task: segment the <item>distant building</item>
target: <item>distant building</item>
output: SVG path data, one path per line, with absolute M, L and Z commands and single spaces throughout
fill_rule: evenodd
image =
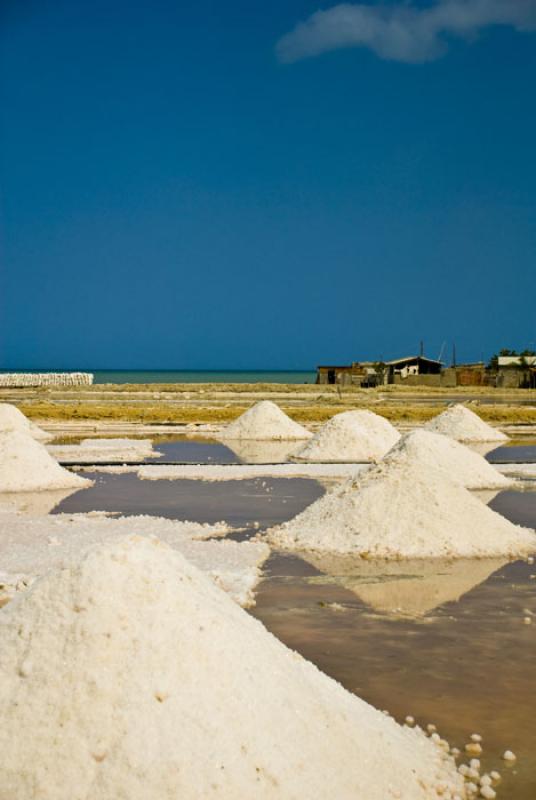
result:
M 426 375 L 440 375 L 444 364 L 440 361 L 428 358 L 422 355 L 415 355 L 397 359 L 386 362 L 387 374 L 387 383 L 393 383 L 401 381 L 411 376 Z
M 513 367 L 511 366 L 519 367 L 521 366 L 536 367 L 536 356 L 524 356 L 519 355 L 515 356 L 498 356 L 498 364 L 499 368 L 504 367 Z
M 521 356 L 499 356 L 496 383 L 497 387 L 508 388 L 536 388 L 536 356 Z
M 317 367 L 317 375 L 316 384 L 347 385 L 351 385 L 369 388 L 376 386 L 383 382 L 380 378 L 380 373 L 378 370 L 378 365 L 374 362 L 354 362 L 350 365 L 322 365 Z
M 390 384 L 452 387 L 461 386 L 495 386 L 509 388 L 536 388 L 536 356 L 499 356 L 497 370 L 488 368 L 483 362 L 468 363 L 447 367 L 439 360 L 427 358 L 423 355 L 412 355 L 383 362 L 362 361 L 346 365 L 324 365 L 317 367 L 317 384 L 331 384 L 366 388 Z

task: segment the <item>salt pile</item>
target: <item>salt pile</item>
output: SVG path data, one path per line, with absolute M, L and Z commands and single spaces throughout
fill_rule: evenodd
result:
M 89 545 L 110 543 L 128 533 L 148 537 L 155 536 L 179 551 L 243 606 L 254 605 L 254 589 L 262 577 L 260 568 L 270 554 L 269 547 L 263 543 L 227 541 L 214 541 L 213 537 L 225 536 L 231 530 L 224 522 L 210 525 L 145 516 L 114 518 L 98 515 L 73 514 L 44 517 L 23 517 L 14 513 L 0 513 L 0 567 L 3 589 L 0 593 L 0 604 L 3 596 L 12 597 L 20 587 L 24 588 L 52 568 L 57 568 L 68 558 L 78 557 Z
M 442 472 L 445 480 L 454 481 L 469 489 L 504 489 L 512 486 L 514 482 L 503 475 L 481 456 L 467 447 L 453 439 L 430 431 L 417 429 L 403 436 L 400 440 L 389 452 L 385 458 L 385 462 L 403 466 L 417 461 L 422 465 Z
M 257 403 L 245 412 L 236 420 L 227 426 L 220 435 L 220 439 L 273 440 L 298 440 L 310 438 L 311 434 L 307 429 L 293 421 L 274 403 L 270 401 L 262 401 Z
M 53 437 L 27 418 L 17 407 L 6 403 L 0 403 L 0 432 L 12 430 L 25 432 L 30 434 L 34 438 L 39 441 L 48 441 Z
M 81 488 L 90 486 L 91 482 L 62 468 L 47 451 L 45 447 L 34 439 L 27 433 L 11 430 L 0 432 L 0 492 L 35 491 L 53 489 Z
M 504 559 L 468 559 L 446 560 L 442 559 L 391 561 L 370 561 L 357 556 L 347 556 L 311 553 L 306 556 L 307 561 L 325 574 L 308 580 L 313 584 L 337 584 L 350 591 L 378 612 L 395 616 L 422 617 L 443 604 L 457 601 L 507 563 Z
M 346 482 L 318 500 L 293 519 L 268 531 L 268 541 L 276 547 L 292 550 L 361 554 L 364 558 L 422 558 L 520 556 L 536 551 L 536 536 L 533 531 L 515 525 L 493 511 L 460 485 L 445 479 L 444 473 L 414 461 L 403 465 L 382 463 L 364 473 L 362 477 Z
M 424 428 L 429 431 L 440 433 L 462 442 L 501 442 L 509 439 L 505 434 L 489 425 L 482 420 L 477 415 L 461 403 L 450 407 L 427 423 Z
M 346 411 L 336 415 L 323 425 L 313 438 L 293 455 L 293 459 L 314 462 L 369 462 L 382 458 L 399 439 L 400 435 L 391 423 L 381 416 L 367 410 Z
M 296 798 L 386 800 L 403 797 L 413 800 L 435 800 L 439 792 L 464 795 L 463 779 L 456 771 L 454 761 L 418 729 L 401 726 L 343 688 L 279 642 L 182 557 L 158 542 L 131 538 L 92 549 L 74 563 L 48 575 L 0 612 L 0 718 L 0 800 L 85 800 L 89 797 L 172 800 L 259 798 L 263 800 L 290 800 Z

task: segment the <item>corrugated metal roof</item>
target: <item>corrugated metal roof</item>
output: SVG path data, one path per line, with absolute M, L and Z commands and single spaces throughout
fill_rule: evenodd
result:
M 410 361 L 417 360 L 425 361 L 430 363 L 442 365 L 443 362 L 419 355 L 414 355 L 406 357 L 392 360 L 385 362 L 388 365 L 394 365 Z

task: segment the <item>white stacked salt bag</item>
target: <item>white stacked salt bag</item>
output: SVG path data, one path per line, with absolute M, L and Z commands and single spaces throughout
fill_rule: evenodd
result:
M 92 482 L 68 471 L 60 466 L 47 451 L 45 447 L 34 439 L 30 434 L 19 431 L 9 430 L 0 433 L 0 492 L 24 492 L 57 489 L 82 488 L 91 486 Z
M 459 484 L 445 479 L 445 473 L 418 463 L 396 464 L 382 463 L 363 473 L 363 477 L 348 481 L 318 500 L 293 519 L 268 531 L 267 540 L 272 545 L 286 550 L 360 554 L 366 558 L 416 558 L 523 556 L 536 550 L 536 534 L 531 530 L 517 526 L 489 508 Z
M 479 416 L 462 404 L 458 404 L 448 408 L 425 425 L 424 429 L 436 433 L 440 433 L 462 442 L 502 442 L 508 440 L 508 436 L 484 422 Z
M 34 438 L 39 441 L 48 441 L 54 437 L 43 430 L 30 420 L 14 405 L 5 403 L 0 403 L 0 432 L 11 430 L 15 430 L 29 433 Z
M 291 419 L 274 403 L 270 401 L 260 401 L 246 411 L 236 420 L 227 426 L 220 435 L 220 439 L 251 440 L 297 440 L 310 438 L 312 434 L 308 430 Z
M 442 472 L 446 480 L 457 482 L 466 488 L 475 490 L 488 489 L 505 489 L 514 485 L 515 481 L 504 476 L 480 455 L 459 442 L 444 435 L 421 429 L 417 429 L 404 435 L 385 457 L 384 462 L 405 465 L 417 462 L 424 466 Z
M 463 778 L 456 771 L 454 760 L 418 729 L 403 727 L 351 693 L 278 641 L 181 555 L 155 540 L 127 538 L 94 548 L 69 565 L 48 574 L 0 611 L 0 775 L 0 800 L 87 800 L 91 798 L 182 800 L 255 798 L 259 800 L 292 800 L 296 798 L 390 800 L 401 796 L 414 800 L 435 800 L 439 793 L 463 794 Z
M 324 463 L 335 462 L 370 462 L 382 458 L 399 439 L 401 435 L 390 422 L 381 416 L 367 410 L 353 410 L 340 413 L 328 420 L 312 438 L 292 455 L 293 460 Z

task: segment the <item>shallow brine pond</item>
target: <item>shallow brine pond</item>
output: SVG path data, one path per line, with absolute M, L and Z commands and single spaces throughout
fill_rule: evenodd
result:
M 302 558 L 274 553 L 268 561 L 252 614 L 280 639 L 358 695 L 401 720 L 411 714 L 422 726 L 432 722 L 450 743 L 462 748 L 473 732 L 484 737 L 483 769 L 498 769 L 503 776 L 498 797 L 510 800 L 533 800 L 536 796 L 536 695 L 534 691 L 534 663 L 536 655 L 536 565 L 523 562 L 508 563 L 498 560 L 379 563 L 315 557 Z M 240 538 L 250 535 L 256 522 L 262 529 L 294 516 L 326 490 L 317 481 L 300 479 L 259 479 L 213 483 L 198 481 L 141 481 L 133 474 L 87 474 L 97 480 L 93 488 L 73 494 L 58 505 L 54 513 L 99 510 L 136 514 L 150 514 L 202 522 L 226 521 L 243 529 Z M 492 507 L 516 523 L 536 528 L 536 491 L 506 491 L 493 498 Z M 505 749 L 512 749 L 519 758 L 512 768 L 500 761 Z M 528 615 L 533 624 L 523 622 Z

